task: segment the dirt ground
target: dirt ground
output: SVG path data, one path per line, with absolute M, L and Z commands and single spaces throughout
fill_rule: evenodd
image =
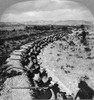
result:
M 75 39 L 73 41 L 75 42 L 76 46 L 69 46 L 69 45 L 66 41 L 60 40 L 62 41 L 56 41 L 52 43 L 45 47 L 45 49 L 43 49 L 41 53 L 38 57 L 39 61 L 40 62 L 42 67 L 44 67 L 48 72 L 50 77 L 51 76 L 53 79 L 53 81 L 58 82 L 60 86 L 62 91 L 65 91 L 70 94 L 73 93 L 75 96 L 78 90 L 78 84 L 80 80 L 80 79 L 84 79 L 88 84 L 90 87 L 94 89 L 94 59 L 92 58 L 91 58 L 87 58 L 92 56 L 93 57 L 94 53 L 93 51 L 94 51 L 93 45 L 91 50 L 90 52 L 86 52 L 85 50 L 86 46 L 85 46 L 81 44 L 80 44 L 79 40 Z M 89 46 L 90 48 L 90 45 Z

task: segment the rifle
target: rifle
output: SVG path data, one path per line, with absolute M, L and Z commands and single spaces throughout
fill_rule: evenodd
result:
M 41 90 L 44 89 L 48 89 L 50 87 L 11 87 L 11 89 L 37 89 Z

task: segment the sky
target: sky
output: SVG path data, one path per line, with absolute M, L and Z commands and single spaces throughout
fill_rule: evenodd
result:
M 10 22 L 17 22 L 30 21 L 47 20 L 45 21 L 51 20 L 55 21 L 62 20 L 94 20 L 94 16 L 93 18 L 94 12 L 94 0 L 29 0 L 31 1 L 23 0 L 0 0 L 0 13 L 1 21 Z

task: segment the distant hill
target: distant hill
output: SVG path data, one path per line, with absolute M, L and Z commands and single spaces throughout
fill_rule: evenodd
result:
M 87 25 L 91 25 L 89 26 L 94 25 L 94 22 L 89 21 L 77 20 L 71 20 L 61 21 L 63 20 L 55 21 L 50 20 L 48 21 L 41 20 L 39 21 L 35 21 L 21 22 L 17 23 L 19 22 L 0 22 L 0 27 L 9 26 L 14 26 L 27 25 L 71 25 L 69 26 L 74 25 L 80 25 L 82 24 Z
M 72 20 L 62 21 L 63 20 L 57 21 L 46 21 L 40 20 L 42 21 L 36 21 L 24 22 L 25 25 L 79 25 L 83 24 L 88 25 L 93 25 L 93 23 L 89 21 L 76 20 Z
M 10 26 L 8 27 L 13 26 L 24 26 L 24 24 L 23 23 L 13 22 L 0 22 L 0 27 L 6 27 Z

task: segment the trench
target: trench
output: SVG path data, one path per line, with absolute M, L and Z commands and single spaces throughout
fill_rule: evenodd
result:
M 35 63 L 39 64 L 40 66 L 40 62 L 38 60 L 38 56 L 45 47 L 49 44 L 54 42 L 55 41 L 59 40 L 66 35 L 66 33 L 64 34 L 59 34 L 51 35 L 35 41 L 31 43 L 26 44 L 20 47 L 20 50 L 15 50 L 11 53 L 9 58 L 6 60 L 6 64 L 3 65 L 2 70 L 3 70 L 2 73 L 1 84 L 2 88 L 0 92 L 1 96 L 0 97 L 1 100 L 6 100 L 7 97 L 7 100 L 31 100 L 34 98 L 31 95 L 33 91 L 32 92 L 32 88 L 30 90 L 30 87 L 32 87 L 32 82 L 31 81 L 30 74 L 27 75 L 26 71 L 27 69 L 31 69 L 32 71 L 32 68 L 35 69 L 34 64 Z M 61 82 L 63 90 L 66 90 L 62 92 L 64 92 L 67 91 L 69 95 L 70 93 L 71 95 L 71 91 L 69 91 L 67 87 L 62 83 Z M 37 61 L 33 62 L 31 58 L 35 58 L 33 57 L 37 58 L 35 60 Z M 49 73 L 48 74 L 49 76 Z M 53 80 L 53 77 L 52 78 Z M 4 79 L 6 80 L 3 80 Z M 57 80 L 58 82 L 58 79 Z

